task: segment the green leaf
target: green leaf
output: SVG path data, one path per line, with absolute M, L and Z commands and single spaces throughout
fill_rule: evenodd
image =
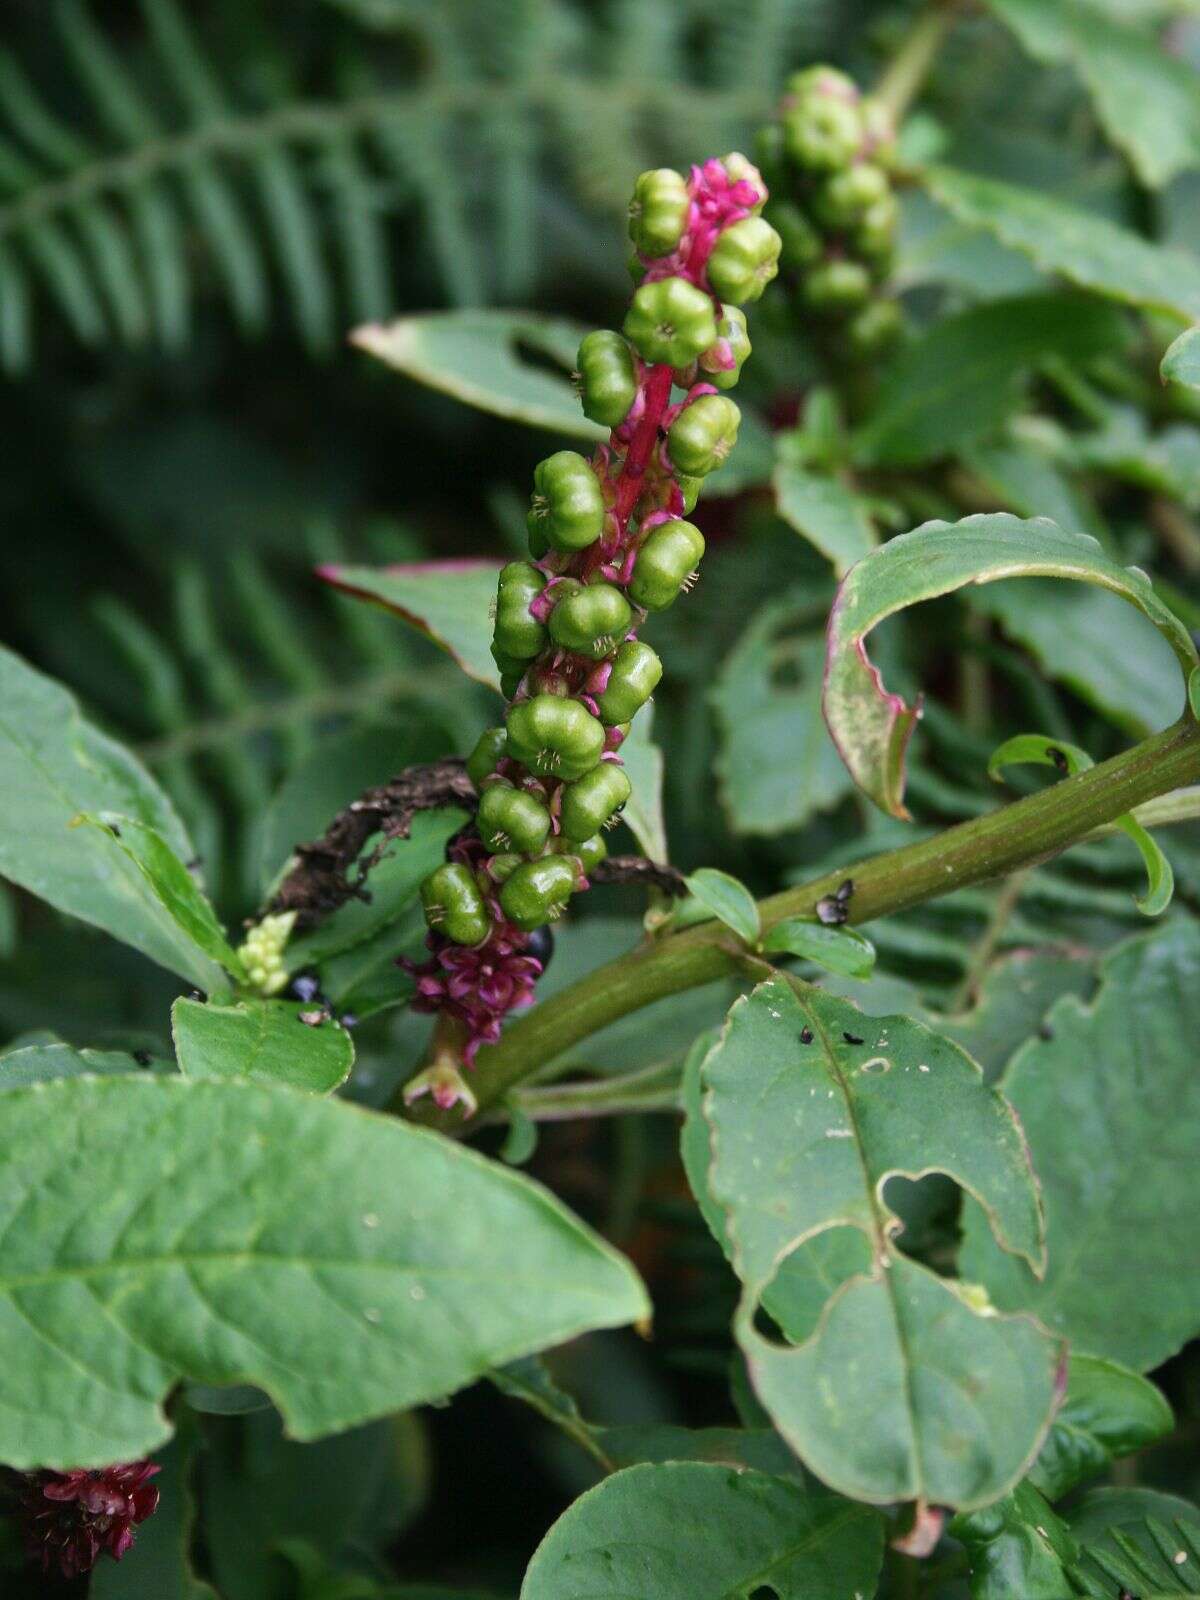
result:
M 974 441 L 963 448 L 960 453 L 965 466 L 999 497 L 1002 507 L 1023 516 L 1047 516 L 1061 527 L 1078 532 L 1096 532 L 1097 515 L 1079 489 L 1042 450 L 1013 430 L 1007 437 Z
M 205 1004 L 181 997 L 172 1007 L 172 1030 L 182 1076 L 193 1079 L 236 1079 L 285 1086 L 316 1094 L 329 1094 L 348 1078 L 355 1054 L 349 1033 L 330 1017 L 312 1027 L 301 1019 L 311 1008 L 294 1001 L 246 999 L 235 1005 Z
M 1186 677 L 1197 664 L 1195 646 L 1188 631 L 1156 595 L 1145 573 L 1113 562 L 1092 537 L 1062 530 L 1046 519 L 1021 520 L 1004 512 L 972 516 L 955 523 L 933 521 L 889 542 L 860 563 L 841 584 L 830 619 L 824 709 L 830 731 L 854 780 L 883 809 L 901 818 L 908 814 L 903 804 L 905 750 L 920 711 L 886 689 L 866 655 L 863 641 L 880 621 L 910 605 L 969 586 L 1017 576 L 1073 578 L 1109 590 L 1136 607 L 1153 622 L 1175 652 Z
M 1049 6 L 1042 0 L 989 0 L 990 8 L 1010 25 L 1029 53 L 1045 63 L 1070 62 L 1085 82 L 1099 119 L 1110 139 L 1128 155 L 1143 182 L 1159 188 L 1181 173 L 1200 164 L 1200 98 L 1192 65 L 1166 49 L 1161 41 L 1143 29 L 1106 16 L 1097 6 L 1073 0 Z
M 1075 362 L 1122 348 L 1127 341 L 1125 323 L 1116 308 L 1079 295 L 1046 293 L 995 300 L 937 320 L 921 338 L 900 352 L 883 377 L 876 406 L 855 442 L 855 458 L 871 465 L 901 466 L 943 457 L 969 441 L 996 428 L 1023 397 L 1019 379 L 1051 355 Z
M 700 868 L 685 879 L 690 894 L 747 944 L 756 944 L 760 934 L 760 921 L 757 902 L 745 885 L 729 874 L 715 868 Z
M 1154 1384 L 1116 1362 L 1074 1353 L 1070 1361 L 1066 1394 L 1040 1453 L 1029 1474 L 1029 1481 L 1052 1502 L 1060 1499 L 1079 1484 L 1108 1470 L 1113 1462 L 1171 1433 L 1174 1423 L 1171 1407 Z
M 775 835 L 805 823 L 815 812 L 831 809 L 851 791 L 851 782 L 821 717 L 820 702 L 825 645 L 815 627 L 795 635 L 798 597 L 769 605 L 760 610 L 720 667 L 711 696 L 721 740 L 716 765 L 721 798 L 733 829 L 740 834 Z
M 865 936 L 853 929 L 826 925 L 800 918 L 789 918 L 775 925 L 767 934 L 762 943 L 762 951 L 770 953 L 788 953 L 813 962 L 832 972 L 859 979 L 869 978 L 875 964 L 875 948 Z
M 1013 1058 L 1002 1082 L 1027 1135 L 1046 1210 L 1048 1269 L 1041 1281 L 991 1245 L 983 1219 L 968 1206 L 961 1263 L 964 1274 L 985 1284 L 997 1306 L 1027 1310 L 1071 1341 L 1073 1351 L 1118 1361 L 1138 1371 L 1158 1366 L 1200 1330 L 1200 1244 L 1193 1226 L 1189 1152 L 1200 1137 L 1200 1082 L 1195 1071 L 1193 1046 L 1200 1020 L 1200 928 L 1183 920 L 1123 944 L 1103 961 L 1101 986 L 1091 1004 L 1067 995 L 1050 1010 L 1045 1037 L 1031 1039 Z
M 153 827 L 118 813 L 82 813 L 72 820 L 72 825 L 98 828 L 114 840 L 123 854 L 133 863 L 176 926 L 204 957 L 218 964 L 237 981 L 247 981 L 241 960 L 229 944 L 211 904 L 181 860 Z
M 499 689 L 499 674 L 490 652 L 492 634 L 491 605 L 495 598 L 500 563 L 484 560 L 450 560 L 377 568 L 328 564 L 317 569 L 319 576 L 338 590 L 373 602 L 399 616 L 449 653 L 469 676 L 493 689 Z
M 1084 1559 L 1071 1571 L 1083 1593 L 1116 1599 L 1122 1590 L 1153 1600 L 1168 1600 L 1169 1595 L 1195 1593 L 1200 1569 L 1200 1509 L 1179 1497 L 1144 1488 L 1105 1488 L 1089 1491 L 1072 1507 L 1069 1518 L 1073 1536 L 1084 1551 Z
M 1200 318 L 1200 261 L 1184 250 L 1156 244 L 1095 214 L 1074 208 L 1054 196 L 936 165 L 924 170 L 921 177 L 930 191 L 953 215 L 972 226 L 985 228 L 1005 244 L 1028 255 L 1043 270 L 1059 274 L 1078 285 L 1122 302 L 1171 313 L 1190 321 Z
M 308 1440 L 452 1392 L 496 1364 L 594 1328 L 625 1323 L 646 1314 L 646 1296 L 632 1268 L 538 1185 L 441 1137 L 338 1101 L 259 1085 L 151 1076 L 67 1080 L 0 1096 L 0 1229 L 0 1373 L 0 1457 L 14 1466 L 102 1464 L 147 1453 L 169 1436 L 161 1401 L 179 1381 L 257 1384 L 273 1397 L 293 1438 Z
M 551 1528 L 532 1559 L 521 1590 L 521 1600 L 593 1600 L 600 1596 L 637 1596 L 637 1600 L 732 1600 L 766 1587 L 781 1600 L 851 1600 L 874 1591 L 882 1559 L 883 1523 L 878 1513 L 828 1494 L 810 1493 L 792 1480 L 696 1462 L 636 1466 L 616 1473 L 576 1500 Z
M 778 515 L 830 561 L 837 576 L 842 578 L 853 564 L 877 545 L 878 539 L 863 501 L 838 479 L 812 470 L 790 455 L 783 435 L 777 447 L 777 461 L 772 480 Z
M 1189 388 L 1200 389 L 1200 328 L 1193 327 L 1186 330 L 1175 339 L 1166 352 L 1161 363 L 1160 370 L 1163 381 L 1179 383 Z
M 1077 1559 L 1079 1551 L 1068 1527 L 1031 1483 L 1023 1482 L 1011 1493 L 982 1511 L 959 1515 L 948 1524 L 947 1532 L 965 1546 L 970 1562 L 970 1600 L 1067 1600 L 1074 1592 L 1066 1576 L 1066 1568 Z
M 1073 775 L 1094 767 L 1094 761 L 1086 751 L 1064 740 L 1055 740 L 1039 734 L 1021 734 L 1004 741 L 992 754 L 988 762 L 987 771 L 990 778 L 999 781 L 1004 768 L 1009 765 L 1034 764 L 1052 767 L 1065 774 Z
M 586 440 L 606 439 L 609 431 L 585 418 L 569 376 L 587 326 L 531 312 L 481 309 L 432 313 L 359 328 L 352 337 L 357 345 L 411 378 L 481 410 L 537 428 Z M 562 378 L 546 370 L 546 357 L 563 369 Z M 525 351 L 534 352 L 541 360 L 531 361 Z
M 779 1430 L 816 1475 L 842 1493 L 873 1502 L 917 1499 L 967 1509 L 989 1503 L 1016 1483 L 1041 1443 L 1054 1406 L 1060 1345 L 1031 1320 L 997 1316 L 972 1295 L 901 1254 L 894 1240 L 899 1221 L 883 1195 L 888 1177 L 943 1172 L 979 1199 L 1003 1248 L 1038 1268 L 1043 1251 L 1039 1204 L 1018 1124 L 1000 1095 L 984 1086 L 978 1068 L 957 1046 L 904 1016 L 872 1020 L 832 995 L 774 980 L 734 1004 L 721 1038 L 703 1063 L 704 1115 L 711 1134 L 710 1192 L 725 1216 L 734 1267 L 745 1288 L 735 1327 L 759 1397 Z M 760 1331 L 754 1316 L 763 1302 L 791 1343 L 782 1344 Z
M 136 1529 L 134 1551 L 118 1564 L 104 1559 L 96 1565 L 88 1591 L 89 1600 L 196 1600 L 217 1600 L 216 1590 L 196 1576 L 192 1566 L 191 1551 L 196 1510 L 192 1478 L 195 1470 L 199 1441 L 196 1420 L 183 1413 L 177 1435 L 166 1448 L 156 1452 L 155 1458 L 162 1468 L 155 1481 L 160 1497 L 156 1512 Z
M 621 815 L 645 855 L 653 861 L 664 863 L 669 859 L 663 803 L 664 763 L 662 751 L 652 738 L 654 707 L 648 703 L 635 718 L 629 735 L 619 751 L 632 787 L 632 792 Z
M 154 830 L 181 861 L 192 860 L 195 849 L 165 793 L 129 752 L 85 721 L 72 695 L 10 652 L 0 648 L 0 765 L 4 773 L 4 803 L 0 810 L 0 874 L 71 915 L 98 926 L 206 990 L 224 986 L 222 970 L 184 935 L 134 859 L 105 829 L 70 827 L 80 813 L 116 812 Z
M 142 1070 L 131 1053 L 117 1051 L 79 1050 L 65 1042 L 53 1041 L 13 1048 L 0 1052 L 0 1090 L 19 1089 L 65 1077 L 137 1073 Z

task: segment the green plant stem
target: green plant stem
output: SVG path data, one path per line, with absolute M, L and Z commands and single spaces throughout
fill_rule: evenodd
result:
M 877 83 L 871 98 L 886 107 L 894 124 L 898 125 L 919 93 L 957 14 L 956 0 L 934 0 L 918 15 L 909 32 Z
M 1049 859 L 1134 807 L 1200 780 L 1200 724 L 1190 716 L 1104 763 L 982 817 L 972 819 L 932 837 L 855 865 L 848 920 L 858 925 Z M 734 945 L 729 931 L 718 923 L 704 923 L 645 945 L 589 974 L 515 1022 L 497 1045 L 480 1051 L 471 1081 L 481 1113 L 568 1048 L 625 1015 L 672 995 L 739 972 L 746 953 Z M 832 894 L 848 875 L 838 870 L 759 902 L 764 932 L 787 917 L 816 917 L 817 902 Z M 473 1124 L 421 1101 L 408 1111 L 415 1120 L 456 1134 Z

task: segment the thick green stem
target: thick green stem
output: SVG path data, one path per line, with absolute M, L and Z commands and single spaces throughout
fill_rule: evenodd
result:
M 894 124 L 898 125 L 922 87 L 957 13 L 956 0 L 932 0 L 931 4 L 918 16 L 908 34 L 880 78 L 871 97 L 886 107 Z
M 936 836 L 855 865 L 848 921 L 861 924 L 1046 860 L 1137 806 L 1200 780 L 1200 724 L 1187 715 L 1178 724 L 1106 762 L 987 815 L 965 822 Z M 746 956 L 723 925 L 707 922 L 640 947 L 588 975 L 515 1022 L 496 1046 L 480 1051 L 472 1081 L 481 1113 L 565 1050 L 623 1016 L 661 999 L 739 972 Z M 764 931 L 787 917 L 815 916 L 817 903 L 837 889 L 848 873 L 837 871 L 759 902 Z M 420 1102 L 408 1113 L 421 1122 L 455 1133 L 472 1124 Z

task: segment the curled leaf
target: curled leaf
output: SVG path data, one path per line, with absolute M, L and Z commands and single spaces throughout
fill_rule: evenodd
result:
M 733 876 L 715 868 L 700 868 L 685 879 L 689 892 L 716 918 L 722 922 L 748 944 L 757 943 L 760 931 L 760 921 L 757 903 L 747 887 Z

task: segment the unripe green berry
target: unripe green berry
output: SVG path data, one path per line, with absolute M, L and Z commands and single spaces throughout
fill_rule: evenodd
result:
M 823 263 L 809 274 L 803 286 L 804 297 L 809 305 L 816 310 L 838 312 L 854 310 L 863 305 L 871 295 L 872 281 L 868 269 L 858 262 L 845 259 L 838 259 Z
M 739 304 L 756 301 L 777 273 L 781 246 L 780 237 L 769 223 L 759 216 L 750 216 L 733 223 L 720 236 L 708 260 L 707 273 L 709 283 L 723 301 Z
M 801 100 L 826 97 L 855 104 L 860 101 L 861 93 L 855 81 L 840 70 L 825 64 L 818 64 L 789 74 L 785 86 L 785 100 L 797 102 Z
M 486 870 L 491 879 L 498 884 L 504 883 L 523 862 L 523 857 L 515 853 L 509 852 L 504 852 L 490 857 L 486 864 Z
M 898 338 L 903 326 L 902 313 L 896 300 L 875 298 L 856 313 L 847 326 L 846 332 L 852 346 L 857 353 L 866 356 L 875 355 L 889 348 Z
M 581 588 L 559 600 L 551 613 L 549 626 L 551 637 L 564 648 L 598 660 L 609 655 L 628 630 L 633 617 L 630 606 L 622 591 L 609 583 L 596 583 Z
M 488 935 L 491 925 L 484 901 L 470 869 L 458 862 L 437 867 L 421 884 L 420 894 L 427 922 L 431 928 L 459 944 L 474 945 L 481 943 Z
M 716 324 L 710 297 L 682 277 L 671 277 L 642 285 L 635 293 L 624 323 L 624 332 L 646 362 L 682 368 L 696 360 L 716 339 Z
M 882 168 L 870 162 L 860 161 L 847 168 L 831 175 L 817 191 L 812 202 L 814 213 L 828 228 L 839 229 L 852 226 L 877 203 L 890 193 L 889 181 Z
M 764 214 L 781 238 L 781 261 L 784 266 L 796 270 L 806 270 L 822 258 L 825 242 L 821 234 L 799 207 L 794 202 L 771 200 Z
M 528 664 L 526 660 L 510 655 L 499 646 L 494 638 L 489 650 L 494 662 L 501 677 L 512 676 L 520 677 L 524 672 Z
M 500 901 L 506 918 L 523 931 L 531 931 L 557 918 L 574 892 L 577 874 L 569 858 L 561 855 L 550 855 L 524 864 L 516 869 L 501 888 Z
M 874 203 L 859 219 L 848 235 L 848 242 L 854 253 L 870 263 L 880 267 L 887 263 L 894 252 L 899 218 L 899 206 L 894 194 L 890 190 Z
M 682 175 L 673 169 L 663 168 L 644 172 L 636 179 L 631 203 L 629 231 L 636 248 L 642 255 L 655 258 L 670 254 L 679 244 L 686 226 L 690 203 L 686 182 Z
M 616 429 L 624 420 L 637 394 L 637 382 L 633 357 L 627 341 L 612 330 L 598 330 L 587 335 L 579 347 L 577 361 L 582 409 L 589 419 L 603 426 Z
M 539 654 L 545 643 L 546 627 L 530 613 L 529 606 L 545 587 L 546 579 L 531 563 L 518 561 L 507 564 L 499 574 L 494 637 L 494 646 L 511 660 L 527 660 Z
M 606 828 L 626 802 L 632 791 L 630 780 L 622 768 L 614 764 L 603 762 L 577 782 L 567 785 L 563 793 L 560 821 L 563 835 L 579 844 Z
M 655 526 L 637 553 L 629 591 L 635 602 L 649 610 L 661 610 L 671 605 L 703 556 L 705 544 L 702 534 L 692 524 L 677 519 Z
M 813 172 L 833 172 L 850 165 L 862 145 L 865 133 L 862 116 L 857 105 L 847 100 L 830 97 L 806 97 L 783 117 L 784 146 L 788 156 L 800 168 Z
M 722 466 L 736 443 L 741 412 L 733 401 L 722 395 L 703 395 L 684 408 L 669 429 L 667 448 L 673 466 L 685 475 L 702 477 Z
M 663 667 L 659 656 L 648 644 L 630 639 L 620 646 L 614 659 L 606 687 L 597 698 L 597 704 L 603 721 L 608 724 L 628 723 L 652 695 L 662 677 Z
M 744 361 L 749 357 L 752 348 L 748 333 L 745 314 L 736 306 L 723 306 L 721 316 L 718 321 L 718 341 L 725 340 L 736 364 L 731 368 L 724 368 L 709 364 L 714 360 L 716 345 L 700 358 L 700 365 L 717 388 L 726 389 L 734 387 L 738 381 Z
M 535 491 L 527 521 L 532 541 L 536 532 L 556 549 L 566 553 L 589 547 L 599 537 L 603 527 L 605 512 L 603 494 L 595 472 L 588 461 L 577 452 L 562 450 L 540 462 L 534 472 Z
M 676 483 L 680 490 L 683 500 L 683 509 L 685 513 L 689 514 L 694 510 L 704 481 L 703 477 L 680 474 L 676 474 Z
M 530 793 L 504 784 L 493 784 L 483 791 L 476 817 L 476 828 L 485 845 L 493 852 L 517 851 L 526 854 L 533 854 L 541 850 L 549 836 L 551 821 L 548 809 Z
M 587 876 L 608 854 L 607 844 L 599 833 L 584 841 L 574 842 L 560 835 L 553 846 L 555 853 L 568 856 L 578 861 L 583 876 Z
M 510 672 L 502 673 L 500 681 L 501 692 L 505 700 L 512 700 L 520 688 L 524 676 L 523 672 Z
M 540 694 L 509 707 L 507 752 L 537 775 L 559 777 L 569 781 L 581 777 L 598 762 L 604 746 L 604 727 L 579 701 L 546 694 Z
M 483 732 L 466 761 L 466 773 L 477 790 L 482 787 L 484 780 L 494 772 L 506 752 L 507 733 L 504 727 L 492 727 Z

